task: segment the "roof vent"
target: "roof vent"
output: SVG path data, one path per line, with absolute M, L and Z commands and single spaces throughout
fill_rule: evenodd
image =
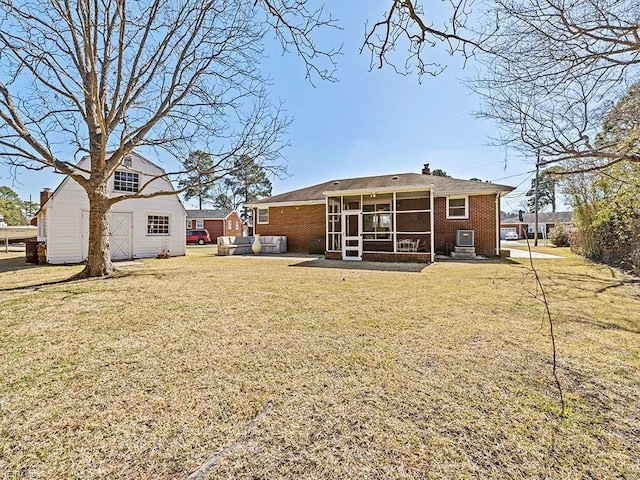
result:
M 337 185 L 341 182 L 337 181 L 333 181 L 335 182 L 332 184 Z
M 395 174 L 392 178 L 392 180 L 397 180 L 399 177 L 396 175 Z

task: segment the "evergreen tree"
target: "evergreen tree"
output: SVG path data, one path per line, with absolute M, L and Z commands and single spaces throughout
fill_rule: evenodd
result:
M 558 184 L 558 179 L 553 168 L 549 168 L 541 173 L 539 176 L 538 193 L 538 211 L 542 211 L 550 205 L 552 213 L 556 211 L 557 200 L 556 191 Z M 528 211 L 532 213 L 535 211 L 535 178 L 531 180 L 531 187 L 525 194 L 528 199 L 527 204 Z
M 213 202 L 214 197 L 211 193 L 216 179 L 214 162 L 212 156 L 204 151 L 191 151 L 188 157 L 183 163 L 184 169 L 189 172 L 186 178 L 179 182 L 179 188 L 186 188 L 184 195 L 185 202 L 194 198 L 198 199 L 199 210 L 202 210 L 203 204 Z
M 5 186 L 0 186 L 0 213 L 4 218 L 5 223 L 8 225 L 17 225 L 24 224 L 25 220 L 23 214 L 23 203 L 16 192 L 9 187 Z
M 241 156 L 235 162 L 233 173 L 225 178 L 219 183 L 217 195 L 215 196 L 214 205 L 219 208 L 237 209 L 248 203 L 271 195 L 272 188 L 272 184 L 267 175 L 265 169 L 248 156 Z M 241 215 L 243 219 L 251 217 L 251 210 L 243 206 Z

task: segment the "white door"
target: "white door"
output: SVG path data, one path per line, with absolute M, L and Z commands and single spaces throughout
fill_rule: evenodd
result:
M 361 260 L 362 256 L 362 241 L 360 233 L 361 231 L 361 215 L 360 211 L 351 211 L 343 213 L 342 217 L 343 225 L 342 256 L 343 260 Z
M 123 260 L 132 258 L 131 243 L 131 213 L 112 212 L 110 218 L 110 251 L 112 260 Z
M 112 212 L 110 215 L 110 255 L 112 260 L 122 260 L 132 258 L 131 223 L 131 212 Z M 87 210 L 82 211 L 81 228 L 82 261 L 86 261 L 88 256 L 89 213 Z

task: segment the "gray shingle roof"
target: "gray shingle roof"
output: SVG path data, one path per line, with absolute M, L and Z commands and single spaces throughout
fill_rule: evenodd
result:
M 224 219 L 234 211 L 230 209 L 210 209 L 206 210 L 188 209 L 187 212 L 187 219 Z
M 277 195 L 256 201 L 251 204 L 265 204 L 291 202 L 324 201 L 323 192 L 353 190 L 368 190 L 411 187 L 427 187 L 433 185 L 435 195 L 459 193 L 480 194 L 484 193 L 509 192 L 515 188 L 498 184 L 431 175 L 412 173 L 397 174 L 333 180 L 308 187 Z

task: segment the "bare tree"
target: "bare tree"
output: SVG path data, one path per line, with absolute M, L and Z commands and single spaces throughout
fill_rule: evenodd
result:
M 245 154 L 267 168 L 278 158 L 281 134 L 286 124 L 266 98 L 265 81 L 259 70 L 263 37 L 267 31 L 275 32 L 285 50 L 292 49 L 304 60 L 309 78 L 333 79 L 337 49 L 317 47 L 314 37 L 317 28 L 336 26 L 336 20 L 321 7 L 311 8 L 311 0 L 143 0 L 139 1 L 123 0 L 0 0 L 0 158 L 13 167 L 35 169 L 52 168 L 79 183 L 88 195 L 90 206 L 88 261 L 84 273 L 92 277 L 110 274 L 108 213 L 112 205 L 123 200 L 174 193 L 167 191 L 148 193 L 144 188 L 133 194 L 110 197 L 106 184 L 127 154 L 137 147 L 153 147 L 183 160 L 195 147 L 212 153 L 216 179 L 232 171 L 233 159 Z M 467 0 L 452 0 L 450 21 L 438 29 L 429 21 L 417 0 L 389 0 L 390 9 L 383 19 L 368 28 L 362 48 L 371 50 L 372 65 L 393 64 L 389 56 L 399 42 L 406 42 L 408 54 L 404 54 L 406 71 L 415 60 L 419 73 L 437 73 L 424 58 L 425 47 L 445 43 L 450 51 L 468 54 L 468 47 L 478 43 L 459 35 L 468 14 Z M 163 174 L 169 180 L 179 180 L 186 170 Z M 89 157 L 88 167 L 78 167 L 79 157 Z
M 62 0 L 0 0 L 0 157 L 12 165 L 35 169 L 50 167 L 78 182 L 87 193 L 90 205 L 88 261 L 84 273 L 89 276 L 107 275 L 112 269 L 109 254 L 109 210 L 115 203 L 131 198 L 142 198 L 175 193 L 167 190 L 149 193 L 145 189 L 153 179 L 135 193 L 110 196 L 106 184 L 127 154 L 137 147 L 154 147 L 184 159 L 192 144 L 201 145 L 212 153 L 217 179 L 232 169 L 233 160 L 239 155 L 249 155 L 267 164 L 277 161 L 281 134 L 286 123 L 267 99 L 264 80 L 259 71 L 261 43 L 265 30 L 255 18 L 255 7 L 252 1 L 188 0 L 177 2 L 155 0 L 135 2 L 115 0 L 69 2 Z M 89 168 L 81 168 L 76 164 L 79 156 L 89 156 Z M 183 170 L 162 175 L 169 180 L 179 178 Z
M 448 0 L 449 13 L 441 24 L 436 25 L 434 18 L 426 13 L 421 0 L 384 0 L 389 9 L 384 11 L 379 19 L 365 25 L 364 39 L 360 51 L 370 53 L 370 68 L 392 67 L 397 73 L 408 74 L 415 70 L 420 77 L 424 74 L 437 75 L 444 67 L 428 58 L 428 49 L 440 47 L 451 55 L 460 53 L 466 60 L 477 49 L 483 50 L 482 43 L 491 32 L 474 32 L 466 28 L 471 12 L 472 0 Z M 321 48 L 314 42 L 313 33 L 320 27 L 339 27 L 338 20 L 325 10 L 324 5 L 316 9 L 310 8 L 311 0 L 260 0 L 267 13 L 267 20 L 272 26 L 284 49 L 296 52 L 305 62 L 307 69 L 307 77 L 311 79 L 317 77 L 327 80 L 335 80 L 336 55 L 341 49 Z
M 502 133 L 498 141 L 522 150 L 529 155 L 538 151 L 545 160 L 541 166 L 560 163 L 565 166 L 564 173 L 601 169 L 622 161 L 639 162 L 640 155 L 637 149 L 620 149 L 619 144 L 599 135 L 606 115 L 615 101 L 637 77 L 640 60 L 640 13 L 635 2 L 627 1 L 590 0 L 578 2 L 563 0 L 498 0 L 489 13 L 492 36 L 483 46 L 490 54 L 482 55 L 485 73 L 470 84 L 484 98 L 484 106 L 479 116 L 497 121 Z

